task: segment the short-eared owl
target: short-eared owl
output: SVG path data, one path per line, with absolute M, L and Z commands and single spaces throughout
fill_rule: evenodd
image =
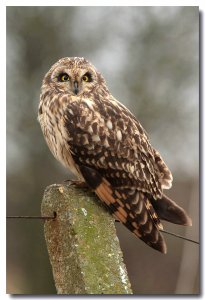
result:
M 110 94 L 104 79 L 94 66 L 83 58 L 76 57 L 72 58 L 63 58 L 53 65 L 45 76 L 42 86 L 38 116 L 45 139 L 52 153 L 65 167 L 70 169 L 80 180 L 86 183 L 92 189 L 108 208 L 110 212 L 138 237 L 150 246 L 166 254 L 166 244 L 160 230 L 162 226 L 160 219 L 183 225 L 191 225 L 191 220 L 183 209 L 162 193 L 164 189 L 169 189 L 172 184 L 172 175 L 158 151 L 152 147 L 147 134 L 133 114 Z

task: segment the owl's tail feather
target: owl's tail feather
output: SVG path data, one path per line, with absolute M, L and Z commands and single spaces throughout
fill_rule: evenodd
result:
M 167 252 L 166 244 L 162 235 L 159 230 L 162 226 L 156 215 L 152 206 L 145 194 L 142 193 L 135 190 L 129 189 L 118 188 L 114 187 L 103 177 L 94 169 L 83 166 L 80 166 L 80 170 L 85 180 L 90 187 L 94 190 L 97 195 L 101 200 L 108 208 L 110 212 L 132 232 L 139 238 L 147 244 L 153 248 L 163 253 Z
M 170 198 L 163 194 L 162 198 L 157 200 L 153 199 L 154 198 L 150 199 L 150 200 L 159 218 L 176 224 L 192 226 L 192 221 L 191 219 L 183 208 L 178 205 L 172 200 Z

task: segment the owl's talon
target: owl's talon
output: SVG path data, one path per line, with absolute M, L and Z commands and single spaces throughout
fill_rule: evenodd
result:
M 88 185 L 84 182 L 79 180 L 75 180 L 67 179 L 68 180 L 64 180 L 63 183 L 69 186 L 73 185 L 79 188 L 88 188 Z

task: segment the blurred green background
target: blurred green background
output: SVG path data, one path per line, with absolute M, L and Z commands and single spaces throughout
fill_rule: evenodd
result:
M 7 215 L 39 215 L 42 196 L 46 186 L 55 183 L 60 183 L 72 175 L 54 159 L 46 144 L 37 121 L 37 110 L 42 79 L 52 64 L 60 58 L 67 56 L 83 56 L 92 62 L 105 78 L 112 94 L 133 112 L 149 134 L 153 146 L 158 149 L 173 173 L 174 179 L 173 188 L 166 193 L 188 211 L 193 221 L 191 229 L 163 222 L 165 229 L 199 240 L 199 86 L 199 7 L 7 7 Z M 144 244 L 121 225 L 117 224 L 117 231 L 134 293 L 141 294 L 199 294 L 199 246 L 167 235 L 168 255 L 162 255 Z M 55 293 L 55 289 L 43 233 L 43 222 L 36 220 L 8 220 L 7 225 L 7 293 L 18 294 L 46 294 Z

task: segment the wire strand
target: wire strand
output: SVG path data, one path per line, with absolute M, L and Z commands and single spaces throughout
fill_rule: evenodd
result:
M 5 218 L 10 219 L 55 219 L 56 217 L 55 212 L 53 216 L 8 216 Z
M 10 219 L 43 219 L 41 220 L 54 219 L 52 220 L 56 219 L 57 214 L 56 213 L 55 211 L 53 214 L 53 216 L 8 216 L 5 218 Z M 159 230 L 159 231 L 173 236 L 190 242 L 194 243 L 199 245 L 200 243 L 199 242 L 185 237 L 178 234 L 173 233 L 165 230 Z M 120 221 L 116 220 L 114 221 L 118 222 Z
M 165 230 L 160 230 L 161 232 L 174 236 L 185 240 L 199 245 L 200 243 L 197 241 L 184 237 L 178 234 L 173 233 Z

